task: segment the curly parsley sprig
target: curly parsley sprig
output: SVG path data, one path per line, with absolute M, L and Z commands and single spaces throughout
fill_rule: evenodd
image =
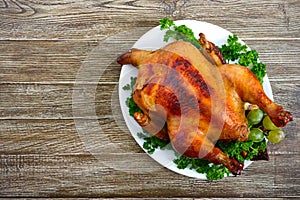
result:
M 163 150 L 168 149 L 173 149 L 168 141 L 164 141 L 152 135 L 151 135 L 144 130 L 142 131 L 144 132 L 138 132 L 137 135 L 140 138 L 144 140 L 143 147 L 149 154 L 153 154 L 155 151 L 155 150 L 159 148 L 159 149 Z
M 217 145 L 222 151 L 228 155 L 228 157 L 237 159 L 238 161 L 243 163 L 246 160 L 251 160 L 258 156 L 260 152 L 265 152 L 266 150 L 266 140 L 264 139 L 260 142 L 254 142 L 250 140 L 249 140 L 245 142 L 228 142 L 218 141 Z M 242 156 L 245 151 L 246 155 Z
M 137 105 L 134 101 L 133 98 L 132 93 L 131 94 L 129 97 L 128 96 L 125 102 L 128 108 L 129 108 L 129 112 L 130 116 L 133 116 L 135 112 L 142 112 L 142 111 Z M 131 77 L 130 79 L 130 83 L 129 83 L 122 87 L 123 90 L 131 91 L 132 92 L 133 90 L 134 85 L 137 79 L 137 77 Z
M 176 26 L 173 20 L 171 20 L 167 18 L 164 18 L 160 20 L 160 29 L 162 30 L 166 30 L 166 32 L 164 36 L 164 41 L 167 42 L 168 42 L 170 38 L 173 38 L 175 40 L 182 40 L 188 42 L 189 42 L 195 46 L 199 49 L 203 48 L 202 47 L 198 42 L 198 41 L 195 37 L 193 31 L 185 25 Z
M 224 165 L 217 165 L 213 164 L 206 160 L 202 159 L 188 158 L 184 156 L 177 154 L 177 158 L 173 161 L 177 166 L 178 169 L 183 169 L 188 168 L 192 170 L 194 170 L 198 173 L 202 174 L 206 174 L 206 178 L 209 180 L 215 180 L 224 178 L 226 174 L 227 176 L 231 173 L 230 172 Z

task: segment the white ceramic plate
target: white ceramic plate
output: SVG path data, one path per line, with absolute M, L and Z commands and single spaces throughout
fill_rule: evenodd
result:
M 142 132 L 142 129 L 136 122 L 129 114 L 129 110 L 125 103 L 126 99 L 131 95 L 131 91 L 126 91 L 121 88 L 130 82 L 130 77 L 136 77 L 138 72 L 136 68 L 131 65 L 124 65 L 121 71 L 119 83 L 119 98 L 123 116 L 128 127 L 132 135 L 138 144 L 143 148 L 144 140 L 138 137 L 137 134 L 138 132 Z M 196 38 L 198 38 L 198 34 L 201 32 L 205 34 L 208 40 L 214 43 L 215 45 L 220 46 L 227 43 L 227 39 L 229 35 L 232 35 L 232 33 L 218 26 L 208 23 L 199 21 L 191 20 L 180 20 L 175 22 L 176 26 L 184 24 L 193 30 Z M 172 150 L 156 150 L 153 154 L 149 154 L 150 158 L 151 157 L 163 166 L 173 171 L 186 176 L 202 179 L 206 179 L 206 175 L 197 173 L 195 170 L 185 169 L 178 169 L 176 165 L 173 161 L 176 157 Z M 148 50 L 155 50 L 160 48 L 166 45 L 167 43 L 163 41 L 164 31 L 161 31 L 159 25 L 145 33 L 133 46 L 133 48 Z M 265 76 L 263 86 L 265 91 L 269 98 L 273 99 L 271 87 L 267 76 Z M 244 164 L 244 169 L 250 165 L 253 161 L 246 161 Z M 172 42 L 171 40 L 168 42 Z

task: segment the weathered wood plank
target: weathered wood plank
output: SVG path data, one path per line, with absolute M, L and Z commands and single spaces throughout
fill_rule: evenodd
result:
M 282 156 L 275 156 L 275 164 L 276 162 L 275 174 L 274 185 L 275 183 L 276 187 L 283 189 L 281 190 L 275 190 L 275 194 L 279 196 L 280 196 L 284 193 L 282 190 L 294 191 L 295 188 L 298 192 L 294 193 L 292 192 L 289 194 L 285 194 L 288 196 L 292 197 L 293 195 L 294 194 L 298 196 L 299 199 L 300 191 L 300 174 L 299 176 L 300 168 L 296 166 L 300 166 L 299 160 L 293 160 L 294 155 L 290 154 L 280 157 Z M 289 163 L 289 167 L 284 164 L 285 163 Z
M 83 85 L 81 85 L 80 90 L 82 89 L 82 97 L 74 99 L 72 95 L 75 90 L 73 85 L 67 84 L 54 85 L 36 84 L 0 84 L 0 119 L 73 119 L 74 115 L 73 111 L 77 113 L 75 118 L 100 118 L 115 115 L 120 117 L 121 114 L 118 97 L 118 89 L 116 84 Z M 293 112 L 295 117 L 299 117 L 299 93 L 300 81 L 293 81 L 293 84 L 288 81 L 277 82 L 271 81 L 275 102 L 284 106 L 284 108 Z
M 143 151 L 137 144 L 128 130 L 123 120 L 112 118 L 106 118 L 96 121 L 97 125 L 93 120 L 81 120 L 80 123 L 85 122 L 87 126 L 86 129 L 84 129 L 73 120 L 0 120 L 0 154 L 39 154 L 43 155 L 64 154 L 79 154 L 89 152 L 120 152 L 139 153 Z M 286 133 L 286 137 L 284 141 L 277 145 L 268 144 L 269 152 L 275 155 L 293 153 L 291 154 L 299 153 L 299 127 L 300 119 L 296 117 L 293 122 L 283 129 Z
M 209 22 L 216 24 L 229 30 L 243 37 L 281 37 L 277 31 L 290 32 L 282 37 L 300 37 L 296 30 L 299 29 L 299 14 L 295 14 L 300 6 L 298 1 L 264 1 L 257 2 L 251 1 L 205 1 L 199 5 L 200 4 L 193 1 L 192 5 L 187 7 L 185 11 L 188 17 L 195 19 L 205 19 L 204 21 L 210 20 Z M 203 6 L 211 12 L 200 12 L 203 10 Z M 276 28 L 275 32 L 272 31 Z
M 140 1 L 132 2 L 127 0 L 119 1 L 71 1 L 67 0 L 58 2 L 47 2 L 43 1 L 25 2 L 19 0 L 10 2 L 1 12 L 3 15 L 0 35 L 2 39 L 13 39 L 17 38 L 26 39 L 91 39 L 102 39 L 111 34 L 115 34 L 121 31 L 131 29 L 132 27 L 151 26 L 157 24 L 162 15 L 158 16 L 159 1 L 152 2 L 144 1 Z M 133 20 L 134 16 L 137 19 Z
M 97 149 L 102 152 L 128 152 L 135 153 L 143 151 L 134 140 L 127 128 L 123 120 L 117 120 L 114 118 L 105 118 L 96 121 L 98 126 L 95 126 L 94 120 L 80 120 L 79 123 L 85 122 L 88 125 L 84 131 L 81 125 L 75 124 L 79 122 L 72 120 L 1 120 L 0 127 L 0 154 L 45 154 L 49 155 L 58 154 L 72 154 L 86 153 L 90 151 L 96 152 Z
M 88 77 L 97 74 L 100 82 L 118 82 L 121 67 L 116 62 L 116 57 L 122 53 L 128 51 L 136 40 L 148 30 L 146 29 L 140 29 L 126 39 L 125 35 L 122 35 L 102 41 L 0 41 L 0 83 L 18 83 L 22 82 L 26 83 L 30 82 L 35 83 L 74 83 L 78 74 L 80 69 L 89 69 L 89 74 L 80 74 Z M 300 80 L 299 67 L 300 40 L 246 40 L 245 42 L 252 48 L 257 50 L 260 56 L 260 60 L 267 65 L 267 71 L 270 79 L 291 80 L 295 79 Z M 85 82 L 92 82 L 92 79 Z M 126 42 L 119 43 L 124 40 Z
M 0 117 L 6 119 L 15 118 L 29 118 L 36 119 L 41 118 L 58 119 L 73 118 L 73 109 L 77 111 L 76 115 L 82 118 L 96 117 L 100 118 L 107 115 L 112 115 L 112 104 L 113 92 L 117 92 L 117 85 L 103 84 L 105 85 L 82 85 L 82 93 L 83 97 L 77 98 L 81 101 L 73 105 L 73 92 L 75 92 L 74 86 L 69 84 L 60 85 L 20 84 L 0 84 L 0 92 L 1 96 L 0 101 Z M 89 109 L 91 103 L 95 105 L 95 109 L 96 113 Z M 115 96 L 114 101 L 114 106 L 118 106 L 118 96 Z M 92 103 L 91 100 L 95 100 Z
M 120 66 L 115 62 L 118 55 L 129 50 L 137 37 L 133 36 L 134 40 L 127 40 L 122 44 L 118 44 L 118 39 L 111 42 L 101 41 L 93 41 L 89 42 L 83 41 L 32 41 L 0 41 L 0 70 L 1 68 L 0 82 L 56 82 L 64 83 L 75 82 L 77 74 L 81 68 L 86 69 L 93 70 L 93 73 L 98 73 L 100 81 L 105 82 L 117 81 L 120 73 Z M 111 49 L 108 49 L 108 42 Z M 86 74 L 87 77 L 92 75 L 90 74 Z
M 70 155 L 53 155 L 49 156 L 41 155 L 0 155 L 0 180 L 2 183 L 0 186 L 0 192 L 2 196 L 25 196 L 54 197 L 58 195 L 65 197 L 79 197 L 86 193 L 90 197 L 102 196 L 103 197 L 143 197 L 147 196 L 158 197 L 250 197 L 294 197 L 299 196 L 299 169 L 294 167 L 293 170 L 286 171 L 284 168 L 299 165 L 299 154 L 294 154 L 271 156 L 270 162 L 256 162 L 244 171 L 244 174 L 238 177 L 229 177 L 218 181 L 210 182 L 186 177 L 176 174 L 161 166 L 144 154 L 129 153 L 131 154 L 99 154 L 95 157 L 86 154 L 72 156 Z M 116 164 L 119 160 L 123 160 L 122 165 Z M 282 160 L 282 163 L 277 163 L 277 160 Z
M 300 25 L 300 2 L 296 0 L 231 1 L 163 0 L 150 1 L 142 0 L 98 1 L 94 0 L 82 1 L 65 0 L 61 1 L 47 1 L 1 0 L 0 5 L 0 182 L 0 197 L 11 197 L 120 197 L 132 198 L 137 197 L 185 197 L 186 199 L 198 197 L 213 198 L 263 198 L 279 199 L 289 197 L 299 198 L 300 194 L 299 159 L 300 82 L 299 69 Z M 279 145 L 269 145 L 270 162 L 255 162 L 241 176 L 229 178 L 214 182 L 203 181 L 181 176 L 162 167 L 143 152 L 131 136 L 122 119 L 117 99 L 111 99 L 119 77 L 120 67 L 115 61 L 116 55 L 128 50 L 139 37 L 151 27 L 158 25 L 158 20 L 165 16 L 175 19 L 194 19 L 214 23 L 239 35 L 252 48 L 257 50 L 261 60 L 266 64 L 274 95 L 275 101 L 294 113 L 294 121 L 284 128 L 287 135 L 285 140 Z M 90 101 L 82 99 L 78 102 L 81 109 L 74 115 L 72 95 L 75 89 L 76 75 L 84 65 L 90 65 L 90 71 L 84 76 L 99 75 L 100 81 L 93 76 L 86 83 L 86 90 L 82 90 L 83 97 L 95 97 L 95 115 L 90 111 Z M 77 123 L 84 123 L 89 129 L 79 127 Z M 115 112 L 112 112 L 111 104 L 115 104 Z M 93 90 L 96 84 L 98 89 Z
M 102 39 L 108 35 L 115 34 L 123 30 L 127 30 L 133 27 L 150 27 L 155 26 L 162 17 L 167 16 L 177 19 L 195 19 L 214 23 L 228 29 L 245 37 L 299 37 L 299 2 L 296 0 L 288 0 L 272 1 L 266 0 L 257 2 L 244 0 L 240 1 L 186 1 L 158 0 L 149 2 L 145 0 L 131 1 L 127 0 L 115 1 L 69 1 L 69 0 L 49 2 L 42 1 L 4 0 L 4 4 L 0 12 L 1 16 L 0 31 L 1 39 L 67 39 Z

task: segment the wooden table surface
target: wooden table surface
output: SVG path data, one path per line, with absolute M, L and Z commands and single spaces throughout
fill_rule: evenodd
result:
M 59 1 L 25 0 L 0 0 L 0 197 L 106 197 L 133 198 L 140 197 L 165 198 L 180 197 L 188 199 L 197 197 L 214 198 L 269 198 L 300 197 L 300 157 L 299 152 L 300 58 L 300 0 L 238 0 L 232 1 L 218 0 L 157 0 L 153 1 L 139 0 L 63 0 Z M 287 135 L 285 140 L 280 145 L 268 145 L 270 160 L 256 162 L 246 169 L 241 176 L 224 178 L 218 181 L 205 181 L 183 176 L 162 167 L 152 159 L 137 145 L 124 124 L 118 102 L 117 87 L 121 67 L 114 61 L 117 55 L 128 50 L 137 39 L 151 28 L 158 25 L 158 21 L 165 16 L 174 19 L 193 19 L 216 24 L 236 34 L 252 48 L 258 51 L 261 61 L 267 65 L 267 71 L 272 87 L 275 101 L 294 113 L 294 121 L 284 128 Z

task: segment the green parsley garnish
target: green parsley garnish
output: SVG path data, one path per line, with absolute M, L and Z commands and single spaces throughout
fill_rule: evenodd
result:
M 238 43 L 238 39 L 237 35 L 229 35 L 228 39 L 227 40 L 227 44 L 223 44 L 221 48 L 219 47 L 218 47 L 225 60 L 226 60 L 228 64 L 229 61 L 235 61 L 239 59 L 241 55 L 241 54 L 246 52 L 248 47 L 246 45 L 242 45 L 239 41 Z
M 195 46 L 199 49 L 203 48 L 202 47 L 199 43 L 197 39 L 196 39 L 192 30 L 186 26 L 184 25 L 176 26 L 173 20 L 171 20 L 167 18 L 164 18 L 160 20 L 160 29 L 163 30 L 167 30 L 164 36 L 164 41 L 167 42 L 168 42 L 170 38 L 173 38 L 175 40 L 182 40 L 188 42 L 189 42 Z
M 127 97 L 126 102 L 125 102 L 128 108 L 129 108 L 129 112 L 130 116 L 133 116 L 135 112 L 142 112 L 142 111 L 137 105 L 134 101 L 132 95 L 132 93 L 131 93 L 129 97 Z M 130 83 L 125 85 L 122 89 L 125 90 L 133 91 L 133 88 L 136 81 L 137 77 L 133 77 L 129 78 L 131 79 Z
M 245 142 L 228 142 L 218 141 L 217 145 L 222 151 L 228 155 L 228 157 L 237 159 L 238 161 L 243 163 L 246 160 L 251 160 L 259 154 L 259 151 L 264 152 L 266 149 L 266 140 L 264 139 L 260 142 L 254 142 L 250 140 L 249 140 Z M 243 156 L 243 152 L 246 152 L 246 156 Z
M 137 79 L 137 77 L 130 77 L 130 83 L 129 83 L 122 87 L 123 91 L 124 90 L 132 91 L 135 83 Z
M 137 134 L 139 138 L 143 139 L 146 141 L 143 143 L 143 147 L 149 154 L 153 154 L 155 151 L 155 150 L 159 148 L 163 150 L 166 149 L 170 149 L 170 147 L 169 142 L 165 141 L 162 140 L 154 136 L 149 134 L 145 131 L 142 133 L 143 132 L 138 132 Z
M 231 173 L 230 172 L 224 165 L 217 165 L 213 164 L 208 161 L 203 159 L 189 158 L 186 157 L 178 154 L 177 152 L 177 157 L 173 162 L 177 165 L 178 169 L 183 169 L 188 168 L 192 170 L 194 169 L 197 172 L 202 174 L 206 174 L 206 178 L 209 180 L 215 180 L 223 178 L 224 178 L 226 174 L 227 176 Z
M 129 113 L 131 117 L 132 116 L 133 117 L 135 112 L 142 112 L 142 111 L 137 105 L 134 101 L 132 95 L 126 99 L 126 104 L 129 109 Z

